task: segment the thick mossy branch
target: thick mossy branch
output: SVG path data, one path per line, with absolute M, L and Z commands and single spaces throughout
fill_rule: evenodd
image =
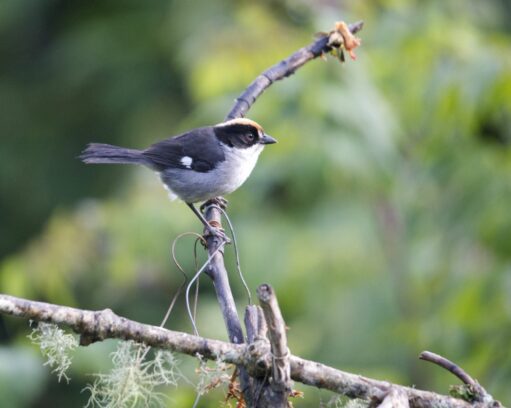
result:
M 101 311 L 91 311 L 27 300 L 7 295 L 0 294 L 0 313 L 45 322 L 50 322 L 67 326 L 80 335 L 85 335 L 98 341 L 113 338 L 136 341 L 150 346 L 174 351 L 192 356 L 199 354 L 205 359 L 222 361 L 244 367 L 249 372 L 270 372 L 272 359 L 268 343 L 260 340 L 248 345 L 230 343 L 209 339 L 136 322 L 117 315 L 108 309 Z M 407 396 L 410 407 L 443 407 L 447 408 L 470 407 L 496 407 L 495 402 L 471 404 L 459 399 L 434 393 L 401 386 L 341 371 L 325 365 L 290 355 L 289 358 L 292 380 L 331 391 L 354 398 L 383 401 L 391 389 L 396 389 Z

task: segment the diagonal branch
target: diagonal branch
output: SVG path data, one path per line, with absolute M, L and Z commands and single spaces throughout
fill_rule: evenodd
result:
M 283 79 L 295 73 L 295 71 L 306 63 L 329 52 L 334 48 L 339 48 L 342 44 L 342 37 L 338 29 L 340 23 L 338 23 L 335 30 L 327 34 L 323 35 L 309 45 L 300 49 L 287 58 L 267 69 L 260 74 L 246 89 L 236 100 L 235 104 L 225 119 L 232 119 L 244 116 L 262 93 L 277 80 Z M 349 31 L 354 34 L 363 29 L 363 22 L 357 22 L 348 26 Z
M 223 243 L 218 236 L 206 235 L 207 251 L 212 258 L 206 270 L 206 274 L 212 279 L 216 294 L 228 333 L 229 340 L 235 344 L 240 344 L 244 343 L 244 337 L 240 320 L 237 313 L 236 306 L 229 283 L 228 274 L 224 262 L 224 256 L 223 249 L 217 251 Z M 221 211 L 214 202 L 205 208 L 205 217 L 211 225 L 221 228 Z M 241 390 L 249 406 L 251 406 L 250 393 L 250 382 L 249 375 L 243 367 L 239 367 Z
M 133 321 L 117 315 L 110 310 L 92 311 L 28 300 L 7 295 L 0 294 L 0 313 L 68 326 L 74 331 L 82 336 L 99 341 L 111 338 L 142 342 L 150 346 L 166 349 L 192 356 L 199 354 L 208 360 L 220 360 L 243 367 L 251 373 L 263 370 L 267 372 L 271 371 L 271 353 L 265 341 L 257 341 L 249 345 L 239 345 L 174 331 Z M 448 408 L 463 408 L 476 407 L 480 408 L 499 407 L 494 402 L 471 404 L 463 400 L 413 388 L 393 384 L 341 371 L 325 365 L 290 355 L 289 358 L 292 380 L 354 398 L 382 401 L 388 396 L 391 389 L 407 397 L 411 408 L 443 407 Z

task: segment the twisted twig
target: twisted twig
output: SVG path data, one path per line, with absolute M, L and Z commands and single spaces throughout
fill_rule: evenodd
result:
M 433 363 L 449 371 L 463 382 L 467 386 L 470 393 L 470 400 L 472 401 L 484 403 L 490 403 L 493 408 L 501 407 L 500 402 L 494 401 L 492 396 L 474 379 L 463 369 L 453 362 L 444 357 L 429 351 L 423 351 L 419 356 L 420 359 Z

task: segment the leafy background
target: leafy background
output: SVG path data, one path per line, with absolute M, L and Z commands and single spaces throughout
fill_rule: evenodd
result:
M 201 231 L 196 219 L 183 204 L 169 202 L 156 177 L 147 170 L 122 166 L 85 166 L 75 158 L 87 142 L 96 141 L 140 147 L 190 128 L 221 121 L 236 97 L 259 72 L 312 40 L 313 32 L 328 30 L 337 19 L 366 21 L 357 62 L 315 61 L 267 91 L 249 114 L 280 142 L 266 149 L 250 180 L 230 198 L 229 212 L 237 230 L 243 270 L 252 290 L 263 281 L 275 286 L 287 322 L 291 350 L 298 355 L 361 374 L 442 392 L 456 379 L 416 359 L 419 352 L 427 348 L 460 363 L 503 403 L 511 403 L 511 210 L 511 27 L 511 8 L 508 1 L 414 0 L 326 1 L 135 1 L 4 0 L 0 4 L 0 290 L 9 294 L 90 309 L 109 308 L 132 319 L 158 324 L 182 278 L 170 258 L 170 244 L 181 231 Z M 84 406 L 89 395 L 80 392 L 91 379 L 90 374 L 109 370 L 113 340 L 75 351 L 70 384 L 59 383 L 26 337 L 30 329 L 25 321 L 3 317 L 0 327 L 0 396 L 9 407 Z M 202 281 L 197 324 L 203 336 L 227 338 L 209 281 Z M 195 390 L 185 383 L 178 387 L 161 390 L 169 395 L 169 406 L 192 406 Z M 303 387 L 305 398 L 294 402 L 297 407 L 315 407 L 330 400 L 331 394 Z M 191 332 L 182 297 L 167 327 Z M 189 272 L 193 270 L 192 238 L 178 242 L 178 257 Z M 240 312 L 246 300 L 231 254 L 226 255 Z M 200 406 L 218 406 L 224 395 L 219 390 L 202 399 Z M 181 357 L 183 369 L 194 381 L 195 360 Z

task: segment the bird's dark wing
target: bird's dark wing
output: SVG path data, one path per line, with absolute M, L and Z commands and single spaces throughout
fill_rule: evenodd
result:
M 155 143 L 147 149 L 143 151 L 143 155 L 150 161 L 156 170 L 161 171 L 170 168 L 190 169 L 199 172 L 207 172 L 213 169 L 221 162 L 225 160 L 224 153 L 217 138 L 215 136 L 210 126 L 203 128 L 197 128 L 190 132 Z

